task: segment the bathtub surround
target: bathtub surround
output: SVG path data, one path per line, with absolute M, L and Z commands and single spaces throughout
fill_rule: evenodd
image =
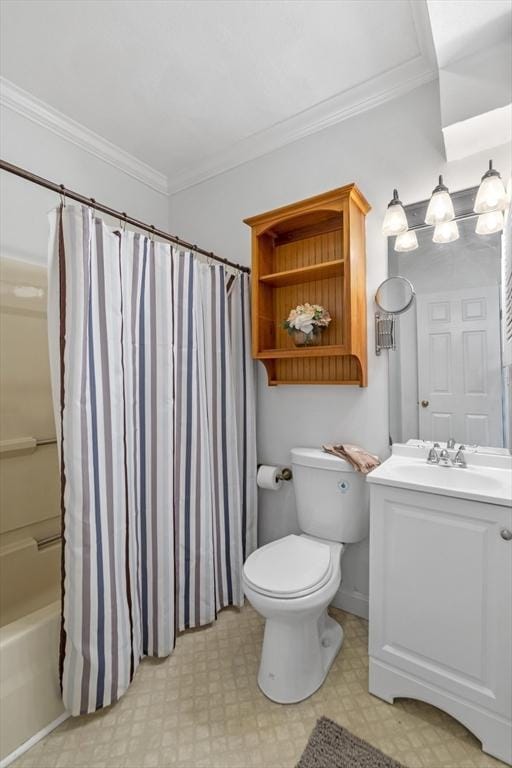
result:
M 243 602 L 241 571 L 244 553 L 255 547 L 255 452 L 251 379 L 252 363 L 247 353 L 249 323 L 248 282 L 246 274 L 228 275 L 223 267 L 203 264 L 192 253 L 179 251 L 133 232 L 113 232 L 89 208 L 67 205 L 51 213 L 49 312 L 50 357 L 60 448 L 64 545 L 61 674 L 64 704 L 73 715 L 90 712 L 116 701 L 126 690 L 143 655 L 166 656 L 174 649 L 176 631 L 211 623 L 220 609 Z
M 31 747 L 70 715 L 64 711 L 58 681 L 58 656 L 57 651 L 59 639 L 59 601 L 55 601 L 0 628 L 0 709 L 2 716 L 0 735 L 0 768 L 4 768 L 17 756 Z
M 37 540 L 50 536 L 59 530 L 58 514 L 59 508 L 58 472 L 55 445 L 50 444 L 35 446 L 35 439 L 53 438 L 54 426 L 47 346 L 47 326 L 46 309 L 47 271 L 45 267 L 2 257 L 0 261 L 0 551 L 0 625 L 5 625 L 59 598 L 59 546 L 51 546 L 38 550 Z

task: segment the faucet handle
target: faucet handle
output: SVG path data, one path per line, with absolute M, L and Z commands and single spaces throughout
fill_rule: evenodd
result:
M 463 451 L 465 450 L 465 446 L 461 444 L 453 460 L 453 466 L 461 468 L 465 468 L 467 466 L 465 457 Z
M 435 464 L 439 463 L 439 456 L 435 446 L 436 444 L 429 451 L 427 459 L 427 463 L 431 464 Z

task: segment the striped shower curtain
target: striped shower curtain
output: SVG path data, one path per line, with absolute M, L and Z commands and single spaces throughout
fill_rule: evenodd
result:
M 63 537 L 62 580 L 61 680 L 64 706 L 73 715 L 91 712 L 114 702 L 125 692 L 143 655 L 164 657 L 173 651 L 177 631 L 210 623 L 222 607 L 243 604 L 241 577 L 243 560 L 256 546 L 256 469 L 253 374 L 249 348 L 249 277 L 202 263 L 194 254 L 180 251 L 132 232 L 113 231 L 89 208 L 67 205 L 50 213 L 49 330 L 52 385 L 59 443 Z

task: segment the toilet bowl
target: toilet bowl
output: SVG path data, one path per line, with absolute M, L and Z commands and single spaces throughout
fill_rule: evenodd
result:
M 341 583 L 341 565 L 345 544 L 363 539 L 368 533 L 368 500 L 363 476 L 355 474 L 347 462 L 316 449 L 292 449 L 292 461 L 299 525 L 304 532 L 300 535 L 291 534 L 261 547 L 251 554 L 245 562 L 243 573 L 244 593 L 254 608 L 266 620 L 258 680 L 259 687 L 266 696 L 279 703 L 294 703 L 309 697 L 321 686 L 342 644 L 343 634 L 341 626 L 328 615 L 327 609 Z
M 248 558 L 244 570 L 243 582 L 245 595 L 253 606 L 266 620 L 258 681 L 259 686 L 265 695 L 279 703 L 291 703 L 300 701 L 308 697 L 321 686 L 342 644 L 343 634 L 341 626 L 328 615 L 327 608 L 338 589 L 341 581 L 340 561 L 344 548 L 342 544 L 321 541 L 305 536 L 290 535 L 259 549 Z

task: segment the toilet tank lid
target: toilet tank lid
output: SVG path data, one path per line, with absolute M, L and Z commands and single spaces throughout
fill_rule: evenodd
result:
M 354 472 L 353 468 L 346 460 L 328 453 L 319 448 L 293 448 L 291 451 L 292 464 L 311 467 L 318 468 L 340 472 Z

